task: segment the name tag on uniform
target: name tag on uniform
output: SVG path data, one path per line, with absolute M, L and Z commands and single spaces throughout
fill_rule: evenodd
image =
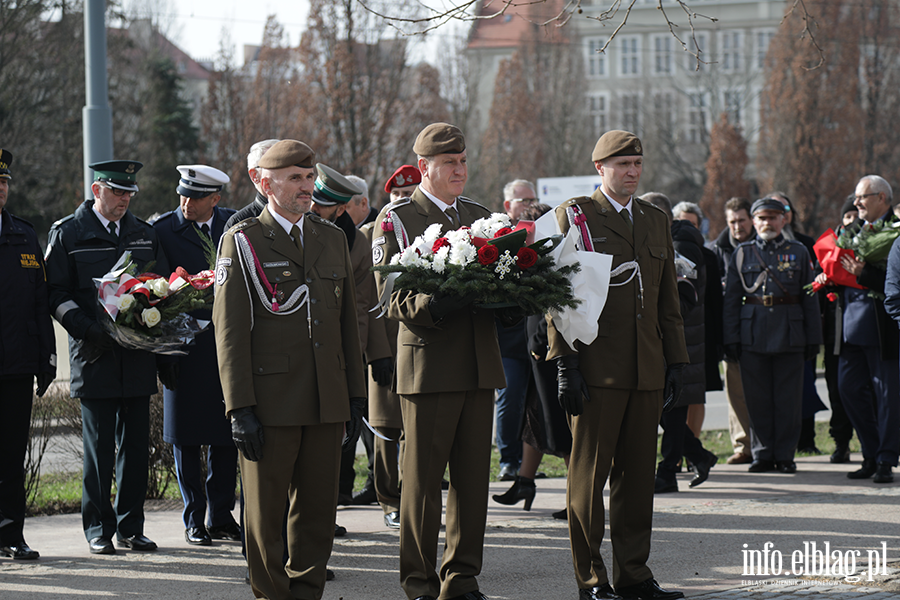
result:
M 24 253 L 20 255 L 20 263 L 22 268 L 40 268 L 40 264 L 37 260 L 35 254 L 26 254 Z
M 147 239 L 141 239 L 137 240 L 129 241 L 129 247 L 139 246 L 143 246 L 152 245 L 154 241 Z
M 290 261 L 279 261 L 275 262 L 263 262 L 263 268 L 281 268 L 290 266 Z

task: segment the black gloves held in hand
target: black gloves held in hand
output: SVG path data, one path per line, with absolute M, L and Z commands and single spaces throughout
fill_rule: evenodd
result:
M 169 362 L 167 363 L 162 363 L 158 365 L 158 376 L 164 387 L 170 390 L 174 390 L 176 389 L 179 372 L 179 363 L 175 362 Z
M 451 313 L 467 308 L 476 301 L 477 295 L 471 292 L 463 296 L 453 295 L 445 295 L 440 292 L 436 292 L 432 297 L 428 307 L 433 320 L 436 322 L 441 320 Z
M 362 421 L 366 408 L 366 398 L 350 398 L 350 420 L 346 422 L 346 436 L 342 444 L 342 451 L 355 447 L 359 438 L 363 425 Z
M 259 461 L 263 456 L 263 449 L 264 439 L 262 426 L 251 407 L 245 407 L 231 411 L 230 415 L 232 419 L 232 436 L 234 443 L 245 459 L 254 462 Z
M 663 411 L 667 412 L 676 406 L 683 389 L 683 375 L 684 363 L 670 364 L 666 369 L 664 395 L 664 402 Z
M 580 415 L 583 411 L 583 400 L 589 398 L 589 390 L 579 370 L 579 360 L 578 355 L 567 355 L 557 358 L 558 378 L 558 400 L 561 407 L 569 414 L 575 416 Z
M 36 375 L 37 385 L 36 393 L 38 397 L 43 397 L 52 382 L 55 378 L 55 373 L 49 372 L 41 372 Z
M 92 323 L 85 333 L 85 340 L 97 347 L 98 349 L 104 351 L 109 350 L 113 347 L 114 341 L 99 323 Z
M 390 387 L 393 378 L 394 366 L 394 360 L 390 356 L 373 360 L 369 363 L 371 367 L 371 375 L 376 384 L 383 387 Z

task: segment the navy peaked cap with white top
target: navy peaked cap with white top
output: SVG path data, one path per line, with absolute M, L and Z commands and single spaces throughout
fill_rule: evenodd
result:
M 178 165 L 177 170 L 182 174 L 176 190 L 178 194 L 187 198 L 201 198 L 220 191 L 230 180 L 228 175 L 216 168 L 205 165 Z

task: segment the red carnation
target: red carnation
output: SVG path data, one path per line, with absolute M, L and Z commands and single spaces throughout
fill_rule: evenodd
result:
M 526 269 L 535 265 L 538 258 L 537 252 L 530 248 L 523 247 L 517 251 L 517 259 L 516 264 L 521 269 Z
M 831 292 L 826 295 L 827 299 L 831 302 L 835 302 L 836 301 L 838 297 L 837 296 L 834 292 Z
M 495 233 L 494 238 L 498 238 L 511 233 L 514 231 L 509 227 L 504 227 L 500 229 Z
M 487 244 L 478 249 L 478 260 L 483 265 L 489 265 L 497 261 L 499 257 L 499 251 L 497 247 L 489 244 Z
M 451 245 L 449 241 L 446 237 L 440 237 L 433 243 L 432 250 L 433 253 L 437 253 L 440 249 L 444 247 L 448 247 Z

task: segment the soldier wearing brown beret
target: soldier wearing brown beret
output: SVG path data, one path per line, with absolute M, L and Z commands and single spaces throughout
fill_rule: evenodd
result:
M 403 475 L 403 500 L 400 505 L 400 583 L 410 600 L 483 600 L 476 577 L 481 572 L 489 477 L 493 389 L 506 387 L 494 324 L 494 311 L 475 307 L 471 297 L 429 295 L 396 289 L 389 296 L 387 317 L 400 322 L 394 388 L 400 398 L 406 441 L 401 470 Z M 442 231 L 455 230 L 490 214 L 488 209 L 461 196 L 467 177 L 465 137 L 456 126 L 436 122 L 420 132 L 414 146 L 423 180 L 412 196 L 387 205 L 378 217 L 373 234 L 373 264 L 385 265 L 411 240 L 435 223 L 442 224 Z M 446 545 L 438 575 L 437 546 L 441 523 L 441 479 L 449 461 L 450 479 L 447 506 Z M 385 277 L 376 276 L 379 295 L 385 292 Z
M 579 249 L 613 255 L 613 269 L 627 263 L 629 270 L 611 280 L 606 303 L 598 322 L 598 334 L 592 343 L 570 346 L 551 323 L 548 329 L 551 358 L 557 358 L 560 404 L 570 415 L 573 444 L 569 465 L 567 498 L 570 539 L 580 600 L 616 600 L 622 598 L 648 600 L 671 600 L 683 597 L 682 592 L 660 589 L 647 565 L 651 539 L 657 431 L 665 398 L 678 402 L 681 366 L 688 361 L 676 282 L 673 244 L 666 214 L 634 196 L 641 177 L 643 162 L 641 141 L 631 132 L 610 130 L 599 139 L 591 156 L 603 183 L 592 196 L 569 199 L 556 209 L 557 222 L 565 234 L 573 223 L 579 225 Z M 598 552 L 605 533 L 603 491 L 608 477 L 610 484 L 610 526 L 613 556 L 612 578 Z
M 356 445 L 366 393 L 358 330 L 354 283 L 346 238 L 338 228 L 309 212 L 316 178 L 315 153 L 304 143 L 286 139 L 275 145 L 260 159 L 261 187 L 269 202 L 259 215 L 233 226 L 221 239 L 216 270 L 216 299 L 213 311 L 218 359 L 227 413 L 232 423 L 232 434 L 239 451 L 245 503 L 244 525 L 251 586 L 255 597 L 276 600 L 321 598 L 326 580 L 326 564 L 332 549 L 337 499 L 337 482 L 341 445 Z M 286 497 L 289 501 L 287 520 L 288 562 L 282 563 L 284 543 L 281 533 Z

